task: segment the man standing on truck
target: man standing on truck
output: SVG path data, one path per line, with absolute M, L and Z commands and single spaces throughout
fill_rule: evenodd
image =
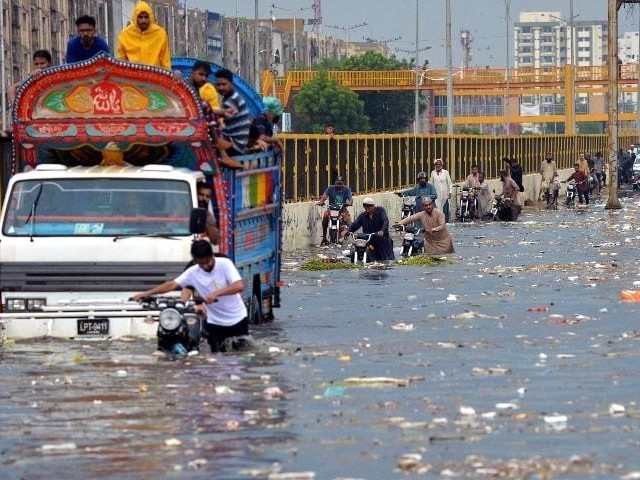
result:
M 175 279 L 167 281 L 148 290 L 133 295 L 132 299 L 137 301 L 145 297 L 162 294 L 183 288 L 192 287 L 202 297 L 207 316 L 205 331 L 212 353 L 225 351 L 225 340 L 228 338 L 248 335 L 248 315 L 241 294 L 245 288 L 241 276 L 231 260 L 224 257 L 215 257 L 210 243 L 205 240 L 198 240 L 191 245 L 191 255 L 195 264 L 187 269 Z
M 213 112 L 224 117 L 223 138 L 230 145 L 223 145 L 218 142 L 218 148 L 224 149 L 230 157 L 243 155 L 247 146 L 249 137 L 249 133 L 252 120 L 249 110 L 243 98 L 235 89 L 233 83 L 233 73 L 226 69 L 221 69 L 215 73 L 217 90 L 223 97 L 223 108 L 219 110 L 214 110 Z
M 155 17 L 151 6 L 146 2 L 141 0 L 136 5 L 133 12 L 131 23 L 123 29 L 118 38 L 118 45 L 115 58 L 126 61 L 156 66 L 171 70 L 171 58 L 168 37 L 165 29 L 155 23 Z
M 33 76 L 39 73 L 43 69 L 50 67 L 52 64 L 52 60 L 51 53 L 47 50 L 37 50 L 33 55 L 33 64 L 34 68 L 30 71 L 30 76 Z M 13 102 L 15 98 L 18 86 L 20 85 L 20 81 L 10 86 L 7 91 L 7 95 L 9 102 Z
M 90 59 L 97 54 L 101 52 L 109 53 L 109 48 L 107 44 L 103 39 L 96 35 L 96 22 L 95 18 L 87 15 L 83 15 L 76 20 L 77 36 L 70 39 L 67 45 L 65 63 L 72 63 Z

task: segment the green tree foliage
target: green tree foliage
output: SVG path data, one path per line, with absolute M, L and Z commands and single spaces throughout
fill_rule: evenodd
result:
M 364 113 L 369 118 L 372 132 L 377 133 L 396 133 L 404 131 L 413 120 L 414 114 L 414 91 L 361 91 L 356 93 L 364 103 Z M 392 70 L 406 70 L 414 68 L 411 62 L 394 58 L 388 58 L 379 53 L 373 52 L 368 52 L 360 56 L 354 56 L 344 59 L 328 68 L 339 70 L 365 70 L 369 71 Z M 424 107 L 421 101 L 419 109 L 423 111 Z
M 324 131 L 324 125 L 329 122 L 334 124 L 337 133 L 369 133 L 369 122 L 363 111 L 363 103 L 354 92 L 342 86 L 336 81 L 329 78 L 326 71 L 321 71 L 316 79 L 303 86 L 301 90 L 294 98 L 294 118 L 293 123 L 297 132 L 307 132 L 320 133 Z

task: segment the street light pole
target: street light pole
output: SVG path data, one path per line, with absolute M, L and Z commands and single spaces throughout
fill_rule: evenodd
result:
M 574 12 L 574 0 L 570 0 L 570 11 L 569 16 L 571 36 L 571 92 L 572 98 L 570 99 L 571 103 L 571 125 L 572 129 L 571 134 L 574 135 L 577 133 L 576 122 L 576 103 L 575 80 L 576 59 L 575 50 L 575 30 L 574 21 L 575 17 Z M 617 40 L 613 42 L 617 45 Z
M 2 118 L 2 132 L 6 131 L 7 127 L 6 110 L 6 83 L 5 60 L 5 49 L 4 26 L 4 1 L 0 0 L 0 56 L 1 54 L 0 63 L 0 72 L 1 92 L 2 100 L 1 98 Z
M 255 0 L 254 3 L 254 36 L 253 41 L 254 39 L 254 87 L 257 92 L 261 92 L 261 79 L 259 61 L 259 31 L 258 33 L 259 25 L 259 0 Z
M 638 37 L 638 54 L 636 55 L 638 80 L 637 83 L 636 106 L 636 116 L 637 114 L 636 123 L 636 138 L 637 136 L 636 143 L 637 143 L 640 136 L 640 34 Z M 639 33 L 640 31 L 640 8 L 638 8 L 639 14 Z
M 617 158 L 618 148 L 618 55 L 617 46 L 618 24 L 618 0 L 608 0 L 608 58 L 609 62 L 608 89 L 608 137 L 609 171 L 607 177 L 609 180 L 608 199 L 604 209 L 620 209 L 621 205 L 618 196 L 618 162 Z
M 294 8 L 293 13 L 293 55 L 294 63 L 297 63 L 297 41 L 296 20 L 296 12 Z
M 452 61 L 451 24 L 451 9 L 450 0 L 446 0 L 446 43 L 447 77 L 447 134 L 454 134 L 454 109 L 453 84 Z
M 506 34 L 506 57 L 505 80 L 506 85 L 504 101 L 504 119 L 505 123 L 504 128 L 505 134 L 509 135 L 510 131 L 509 126 L 509 107 L 510 81 L 510 73 L 509 69 L 510 65 L 510 44 L 509 35 L 510 13 L 510 6 L 511 0 L 505 0 L 505 12 Z
M 419 0 L 416 0 L 415 5 L 415 84 L 414 107 L 414 144 L 417 144 L 417 139 L 419 116 L 419 78 L 418 69 L 419 64 L 418 60 L 419 50 L 419 21 L 418 17 L 419 13 Z M 417 160 L 417 151 L 416 153 L 416 162 Z M 414 150 L 415 148 L 417 145 L 414 145 Z

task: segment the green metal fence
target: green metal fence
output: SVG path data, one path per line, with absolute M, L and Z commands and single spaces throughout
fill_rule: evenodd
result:
M 489 179 L 499 177 L 499 170 L 505 167 L 502 157 L 513 155 L 522 166 L 525 173 L 531 173 L 538 170 L 546 152 L 552 152 L 559 168 L 569 168 L 577 161 L 579 153 L 600 151 L 607 157 L 607 135 L 583 135 L 569 136 L 559 135 L 539 136 L 497 137 L 458 135 L 435 135 L 414 137 L 408 134 L 378 135 L 308 135 L 286 134 L 281 136 L 284 146 L 284 198 L 289 201 L 305 201 L 318 198 L 337 175 L 342 175 L 354 194 L 391 190 L 415 184 L 417 173 L 421 171 L 429 172 L 433 170 L 433 161 L 438 158 L 442 159 L 454 182 L 463 181 L 470 172 L 472 164 L 477 164 Z M 637 141 L 635 136 L 619 137 L 619 145 L 624 148 Z

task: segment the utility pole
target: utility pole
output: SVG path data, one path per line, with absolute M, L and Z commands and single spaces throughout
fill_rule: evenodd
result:
M 236 32 L 235 30 L 236 36 L 236 73 L 240 74 L 241 70 L 241 63 L 240 40 L 240 28 L 239 17 L 238 0 L 236 0 Z
M 259 60 L 259 31 L 258 33 L 259 25 L 259 0 L 255 0 L 254 25 L 253 39 L 254 41 L 254 87 L 257 92 L 261 92 L 261 78 Z
M 618 196 L 618 161 L 617 157 L 618 149 L 618 50 L 617 46 L 618 30 L 618 0 L 608 0 L 608 62 L 609 66 L 608 83 L 608 135 L 609 171 L 607 177 L 609 181 L 608 197 L 605 209 L 620 209 L 621 205 Z
M 509 107 L 510 81 L 510 42 L 509 38 L 510 12 L 510 6 L 511 0 L 505 0 L 505 12 L 506 34 L 506 56 L 505 79 L 506 87 L 504 101 L 504 119 L 505 123 L 504 128 L 505 134 L 509 135 L 510 131 L 509 124 Z
M 415 5 L 415 84 L 414 107 L 414 149 L 417 145 L 417 139 L 419 116 L 419 76 L 418 72 L 419 64 L 418 60 L 419 50 L 419 21 L 418 17 L 419 11 L 419 0 L 416 0 Z M 417 150 L 415 153 L 417 162 Z
M 185 27 L 184 25 L 185 33 L 185 44 L 186 56 L 189 57 L 189 27 L 188 4 L 187 0 L 185 0 L 184 5 L 184 17 Z
M 574 135 L 577 133 L 576 122 L 576 96 L 575 87 L 576 61 L 575 48 L 576 44 L 575 39 L 575 27 L 574 20 L 575 22 L 574 7 L 574 0 L 570 0 L 570 6 L 569 21 L 571 37 L 571 52 L 570 56 L 571 60 L 571 128 L 571 134 Z M 613 42 L 617 47 L 617 37 L 614 37 Z M 609 43 L 611 43 L 611 38 L 609 38 Z M 617 26 L 616 31 L 617 33 Z
M 447 134 L 454 134 L 454 107 L 453 84 L 452 61 L 452 50 L 451 27 L 451 0 L 446 0 L 446 46 L 447 68 Z

